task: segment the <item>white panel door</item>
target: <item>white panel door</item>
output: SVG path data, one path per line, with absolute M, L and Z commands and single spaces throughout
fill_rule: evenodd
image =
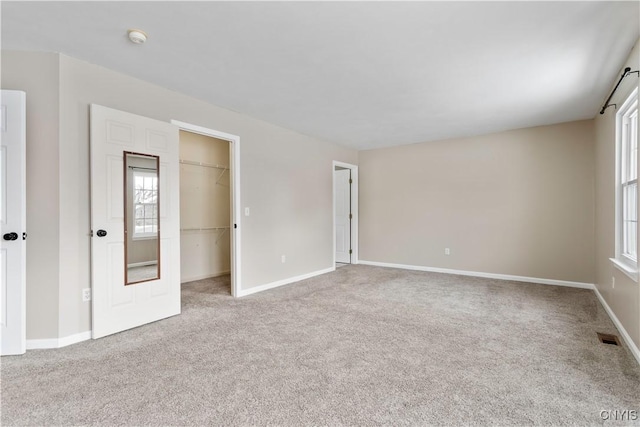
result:
M 0 260 L 1 289 L 0 293 L 1 355 L 23 354 L 26 349 L 26 208 L 26 187 L 25 183 L 26 157 L 26 97 L 25 92 L 2 90 L 0 97 L 1 135 L 0 165 L 1 191 L 0 221 L 2 237 Z
M 351 263 L 351 256 L 350 252 L 351 246 L 351 218 L 350 220 L 351 209 L 350 196 L 351 198 L 350 185 L 350 180 L 351 172 L 349 168 L 344 170 L 334 170 L 334 191 L 335 197 L 334 204 L 335 208 L 336 252 L 336 262 L 345 263 Z
M 172 316 L 180 313 L 179 166 L 179 145 L 178 126 L 97 105 L 91 105 L 91 200 L 92 254 L 92 338 L 98 338 Z M 125 151 L 159 156 L 160 244 L 160 279 L 125 285 L 124 232 L 124 155 Z

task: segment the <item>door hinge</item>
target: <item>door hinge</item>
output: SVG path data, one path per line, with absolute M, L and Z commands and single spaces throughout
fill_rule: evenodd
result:
M 352 219 L 352 215 L 350 212 L 349 217 L 350 221 Z
M 349 180 L 349 184 L 352 184 L 352 180 L 351 177 Z
M 352 249 L 350 249 L 349 252 L 349 254 L 352 254 Z

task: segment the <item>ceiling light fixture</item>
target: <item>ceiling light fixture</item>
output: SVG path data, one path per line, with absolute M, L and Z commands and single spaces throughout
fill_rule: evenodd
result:
M 129 30 L 128 31 L 128 37 L 130 41 L 136 44 L 143 44 L 145 43 L 147 39 L 147 35 L 144 31 L 136 29 L 131 29 Z

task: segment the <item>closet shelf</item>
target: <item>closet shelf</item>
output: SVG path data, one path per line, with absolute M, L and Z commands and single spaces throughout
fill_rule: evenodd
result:
M 223 230 L 230 229 L 230 226 L 225 226 L 221 227 L 195 227 L 185 228 L 181 228 L 180 231 L 200 231 L 219 230 Z
M 185 164 L 203 167 L 214 168 L 226 170 L 230 170 L 228 166 L 214 164 L 210 164 L 194 161 L 180 159 L 179 161 L 181 164 Z
M 181 164 L 185 164 L 198 166 L 203 167 L 219 169 L 223 169 L 222 170 L 216 179 L 216 185 L 220 185 L 225 187 L 229 187 L 228 185 L 222 184 L 221 185 L 220 181 L 225 172 L 229 170 L 228 166 L 213 164 L 207 164 L 205 163 L 186 160 L 181 159 L 180 162 Z

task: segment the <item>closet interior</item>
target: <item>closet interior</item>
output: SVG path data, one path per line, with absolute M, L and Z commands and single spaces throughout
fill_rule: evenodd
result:
M 181 283 L 229 274 L 231 269 L 230 264 L 231 259 L 230 240 L 231 225 L 230 204 L 231 200 L 229 142 L 224 140 L 180 130 L 180 179 Z

